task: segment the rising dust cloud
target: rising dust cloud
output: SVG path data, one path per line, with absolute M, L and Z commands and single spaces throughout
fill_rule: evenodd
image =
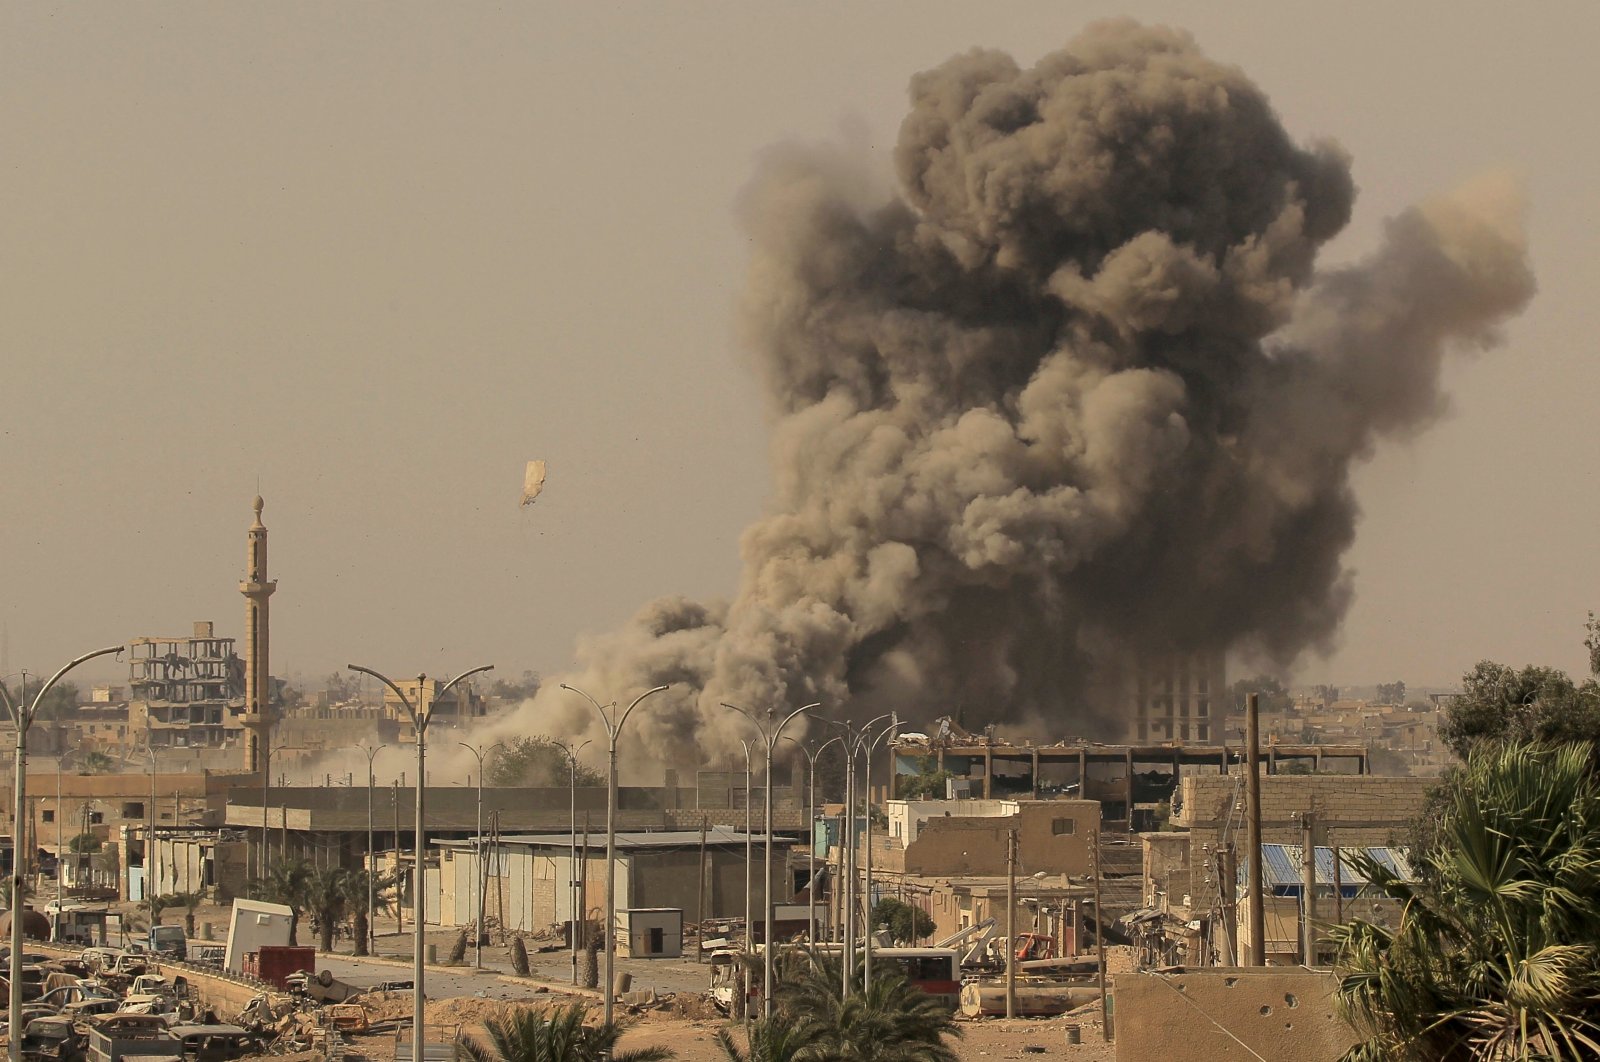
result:
M 776 490 L 767 514 L 743 533 L 740 589 L 727 604 L 669 598 L 647 603 L 623 629 L 582 642 L 576 673 L 551 679 L 501 732 L 599 735 L 589 707 L 556 685 L 565 679 L 608 701 L 670 683 L 629 721 L 628 759 L 681 765 L 742 760 L 736 739 L 749 733 L 719 702 L 761 709 L 821 701 L 830 715 L 860 719 L 888 710 L 921 722 L 962 709 L 969 727 L 992 722 L 1048 737 L 1115 735 L 1127 660 L 1140 653 L 1219 648 L 1283 661 L 1330 644 L 1353 593 L 1342 559 L 1359 519 L 1349 473 L 1385 437 L 1407 437 L 1441 414 L 1440 367 L 1446 352 L 1492 346 L 1497 325 L 1533 295 L 1516 188 L 1487 178 L 1390 219 L 1380 249 L 1353 267 L 1319 272 L 1316 252 L 1348 222 L 1355 194 L 1349 159 L 1335 143 L 1297 144 L 1242 71 L 1207 58 L 1185 33 L 1121 22 L 1098 25 L 1026 70 L 1002 52 L 972 50 L 914 78 L 895 153 L 898 189 L 873 189 L 865 161 L 832 148 L 775 148 L 739 207 L 753 249 L 741 324 L 770 401 Z

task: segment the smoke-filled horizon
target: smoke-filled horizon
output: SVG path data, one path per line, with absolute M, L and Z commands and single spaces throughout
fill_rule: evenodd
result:
M 752 251 L 740 325 L 770 403 L 775 492 L 765 515 L 743 533 L 740 587 L 732 601 L 652 600 L 619 630 L 581 642 L 576 673 L 555 678 L 498 729 L 508 733 L 599 734 L 590 706 L 558 685 L 569 681 L 606 703 L 668 684 L 628 722 L 630 760 L 732 763 L 749 728 L 721 704 L 785 711 L 814 700 L 833 718 L 895 711 L 915 723 L 950 713 L 1036 735 L 1102 737 L 1119 733 L 1130 660 L 1171 651 L 1240 653 L 1281 664 L 1331 646 L 1354 589 L 1343 561 L 1360 516 L 1349 475 L 1380 441 L 1421 431 L 1444 410 L 1439 369 L 1447 352 L 1493 346 L 1496 326 L 1532 297 L 1517 188 L 1486 178 L 1393 217 L 1376 252 L 1353 266 L 1319 272 L 1316 254 L 1350 219 L 1355 193 L 1349 158 L 1334 142 L 1297 143 L 1243 71 L 1208 58 L 1185 33 L 1121 21 L 1097 25 L 1027 69 L 998 51 L 971 50 L 915 77 L 894 154 L 897 187 L 875 187 L 869 161 L 839 147 L 775 147 L 739 206 Z

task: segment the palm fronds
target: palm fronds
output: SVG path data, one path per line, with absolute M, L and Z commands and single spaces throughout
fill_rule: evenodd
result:
M 1600 1057 L 1600 785 L 1592 773 L 1592 750 L 1580 745 L 1502 746 L 1481 749 L 1448 784 L 1437 846 L 1428 853 L 1423 882 L 1406 882 L 1372 860 L 1357 856 L 1353 861 L 1378 890 L 1401 905 L 1400 923 L 1393 931 L 1361 920 L 1333 931 L 1340 971 L 1339 1005 L 1366 1039 L 1346 1057 L 1353 1062 L 1427 1062 L 1591 1059 Z

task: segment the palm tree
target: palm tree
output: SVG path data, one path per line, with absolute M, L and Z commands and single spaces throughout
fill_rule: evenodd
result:
M 183 909 L 185 935 L 192 938 L 195 933 L 195 909 L 203 902 L 204 896 L 199 892 L 174 892 L 164 897 L 167 906 Z
M 774 1003 L 802 1029 L 809 1040 L 802 1057 L 824 1059 L 830 1062 L 957 1062 L 957 1053 L 943 1041 L 946 1035 L 957 1037 L 963 1035 L 946 1006 L 895 972 L 875 972 L 870 988 L 862 989 L 861 964 L 856 962 L 853 991 L 847 998 L 841 991 L 841 958 L 826 957 L 810 950 L 797 950 L 784 957 L 784 977 Z
M 350 871 L 339 867 L 327 867 L 312 871 L 306 880 L 305 891 L 306 908 L 312 914 L 319 936 L 319 950 L 330 953 L 333 949 L 333 941 L 337 925 L 346 915 L 350 896 L 349 883 Z
M 776 1010 L 771 1017 L 758 1020 L 750 1024 L 747 1039 L 747 1050 L 741 1050 L 726 1028 L 716 1030 L 717 1040 L 729 1062 L 805 1062 L 822 1057 L 814 1052 L 821 1034 L 814 1025 L 802 1023 L 785 1011 Z
M 388 912 L 391 907 L 386 892 L 396 884 L 395 876 L 381 872 L 364 869 L 347 871 L 344 879 L 346 892 L 345 907 L 352 915 L 354 935 L 354 954 L 361 957 L 369 954 L 370 925 L 367 905 L 369 894 L 372 898 L 374 915 Z
M 249 882 L 248 890 L 252 898 L 283 904 L 291 908 L 289 943 L 292 947 L 297 944 L 297 932 L 300 915 L 307 905 L 306 887 L 310 877 L 311 866 L 303 860 L 293 860 L 284 858 L 270 866 L 266 875 Z
M 152 892 L 146 895 L 139 903 L 139 907 L 147 914 L 149 925 L 153 927 L 160 924 L 163 913 L 169 907 L 174 905 L 172 897 Z
M 1332 930 L 1341 976 L 1337 999 L 1344 1014 L 1366 1037 L 1345 1057 L 1353 1062 L 1445 1062 L 1514 1059 L 1558 1060 L 1600 1057 L 1600 782 L 1592 772 L 1592 749 L 1580 746 L 1504 746 L 1479 749 L 1446 787 L 1437 844 L 1427 855 L 1421 882 L 1407 882 L 1373 860 L 1354 860 L 1367 878 L 1404 907 L 1395 930 L 1362 921 Z
M 587 1006 L 576 1003 L 545 1014 L 525 1007 L 508 1007 L 485 1022 L 489 1044 L 470 1038 L 462 1043 L 462 1053 L 469 1062 L 659 1062 L 673 1058 L 673 1051 L 659 1045 L 624 1051 L 614 1049 L 624 1027 L 618 1024 L 591 1026 L 585 1024 Z

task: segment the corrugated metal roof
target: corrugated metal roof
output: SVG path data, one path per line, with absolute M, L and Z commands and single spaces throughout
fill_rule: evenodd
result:
M 1262 848 L 1263 880 L 1265 889 L 1279 895 L 1298 895 L 1302 884 L 1303 845 L 1263 844 Z M 1355 854 L 1365 854 L 1406 880 L 1416 880 L 1409 862 L 1406 849 L 1386 846 L 1372 847 L 1341 846 L 1338 852 L 1342 855 L 1339 881 L 1345 894 L 1353 895 L 1370 883 L 1351 861 Z M 1334 866 L 1334 848 L 1320 846 L 1315 849 L 1316 875 L 1317 884 L 1331 889 L 1335 883 Z M 1242 859 L 1239 864 L 1239 880 L 1242 885 L 1247 881 L 1248 866 Z

